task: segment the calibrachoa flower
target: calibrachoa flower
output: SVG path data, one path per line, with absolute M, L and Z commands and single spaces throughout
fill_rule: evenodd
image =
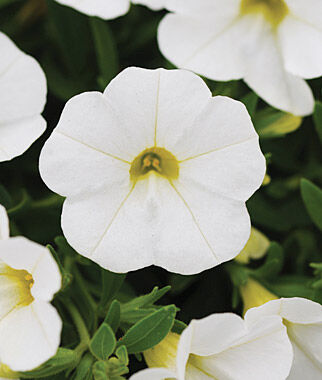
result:
M 310 300 L 302 298 L 284 298 L 278 299 L 255 281 L 250 280 L 247 285 L 242 288 L 242 295 L 247 308 L 253 305 L 246 313 L 245 318 L 254 323 L 265 316 L 277 315 L 283 317 L 283 322 L 287 329 L 288 336 L 293 346 L 294 358 L 290 374 L 287 380 L 304 380 L 302 379 L 319 380 L 322 378 L 322 306 Z
M 129 11 L 131 0 L 55 0 L 60 3 L 74 8 L 81 12 L 91 16 L 96 16 L 105 19 L 113 19 L 125 14 Z M 145 5 L 149 7 L 154 10 L 158 10 L 163 9 L 167 0 L 132 0 L 132 3 Z
M 46 78 L 41 68 L 35 59 L 27 55 L 17 48 L 14 44 L 7 36 L 0 32 L 0 140 L 0 162 L 9 160 L 21 154 L 28 149 L 33 142 L 43 133 L 46 127 L 46 123 L 41 115 L 46 101 Z
M 55 293 L 61 288 L 61 276 L 56 263 L 47 249 L 22 237 L 9 238 L 9 234 L 2 227 L 7 225 L 7 217 L 1 210 L 0 221 L 2 239 L 0 243 L 0 360 L 4 364 L 3 369 L 8 367 L 15 371 L 26 371 L 37 367 L 55 354 L 59 345 L 62 322 L 56 310 L 50 303 Z
M 248 241 L 243 249 L 235 259 L 237 261 L 241 263 L 246 264 L 250 262 L 250 260 L 254 260 L 262 258 L 266 253 L 270 245 L 270 241 L 268 239 L 263 233 L 256 229 L 257 228 L 251 227 L 251 233 L 250 237 Z
M 116 272 L 125 272 L 154 264 L 179 273 L 196 273 L 231 259 L 236 256 L 247 242 L 250 232 L 250 223 L 245 202 L 261 184 L 265 173 L 265 160 L 259 148 L 258 138 L 244 104 L 225 97 L 213 97 L 202 79 L 190 72 L 182 70 L 152 70 L 128 68 L 112 81 L 103 94 L 98 92 L 85 93 L 73 98 L 67 103 L 57 127 L 45 145 L 41 154 L 40 169 L 43 180 L 53 190 L 67 198 L 63 207 L 62 228 L 69 243 L 81 254 L 93 260 L 103 267 Z
M 299 115 L 312 114 L 314 101 L 310 88 L 302 78 L 311 79 L 322 75 L 322 2 L 318 0 L 169 0 L 167 7 L 173 13 L 166 16 L 161 23 L 158 36 L 160 49 L 167 58 L 179 67 L 190 69 L 211 79 L 224 81 L 243 78 L 248 85 L 266 101 L 275 107 Z
M 190 380 L 245 380 L 256 380 L 260 379 L 267 380 L 284 380 L 289 373 L 293 358 L 291 345 L 289 341 L 281 318 L 276 316 L 265 317 L 251 322 L 246 316 L 245 320 L 235 314 L 225 313 L 213 315 L 198 321 L 194 319 L 184 331 L 181 336 L 171 333 L 157 346 L 145 352 L 144 356 L 149 367 L 160 367 L 144 370 L 132 376 L 130 380 L 162 380 L 167 379 Z

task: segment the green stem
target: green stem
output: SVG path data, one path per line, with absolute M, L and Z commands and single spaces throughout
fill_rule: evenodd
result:
M 77 345 L 76 351 L 80 351 L 86 349 L 90 341 L 90 336 L 86 326 L 82 317 L 76 307 L 71 303 L 66 303 L 66 307 L 68 310 L 72 318 L 75 325 L 80 338 L 80 343 L 78 347 Z

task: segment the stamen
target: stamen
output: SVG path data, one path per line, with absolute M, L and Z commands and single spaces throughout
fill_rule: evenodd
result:
M 241 3 L 241 9 L 240 7 L 241 14 L 262 13 L 267 21 L 274 27 L 276 27 L 282 22 L 289 12 L 288 6 L 284 0 L 242 0 Z

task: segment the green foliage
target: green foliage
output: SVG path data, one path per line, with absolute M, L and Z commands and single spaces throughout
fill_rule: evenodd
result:
M 153 347 L 164 339 L 166 335 L 170 332 L 173 325 L 176 313 L 176 308 L 172 305 L 161 308 L 148 316 L 142 319 L 129 329 L 118 343 L 126 346 L 128 353 L 132 354 L 141 352 Z
M 91 352 L 96 358 L 100 360 L 104 360 L 108 359 L 113 352 L 116 346 L 116 339 L 113 331 L 107 323 L 103 323 L 100 327 L 95 333 L 90 343 L 89 347 Z
M 322 231 L 322 190 L 308 180 L 303 179 L 301 182 L 301 191 L 303 200 L 305 204 L 307 210 L 311 218 L 318 228 Z

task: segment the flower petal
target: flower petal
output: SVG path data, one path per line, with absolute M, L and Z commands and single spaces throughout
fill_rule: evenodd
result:
M 278 33 L 285 66 L 286 70 L 294 75 L 309 79 L 321 76 L 322 74 L 322 16 L 319 28 L 316 27 L 312 24 L 294 17 L 291 15 L 285 19 L 279 28 Z
M 175 147 L 177 151 L 181 149 L 179 156 L 181 160 L 180 165 L 180 181 L 196 183 L 203 187 L 231 198 L 246 201 L 262 183 L 266 169 L 266 163 L 258 142 L 258 136 L 254 128 L 244 105 L 226 97 L 214 97 L 208 104 L 200 115 L 195 120 L 192 128 L 186 130 L 181 144 Z
M 246 322 L 249 332 L 243 337 L 232 343 L 230 347 L 220 353 L 212 356 L 202 357 L 198 357 L 198 365 L 204 372 L 209 373 L 215 378 L 221 379 L 252 380 L 264 379 L 265 380 L 272 380 L 285 379 L 290 372 L 293 356 L 292 347 L 288 339 L 285 327 L 283 326 L 281 318 L 273 316 L 263 318 L 256 323 L 251 325 Z
M 3 240 L 9 238 L 9 221 L 6 210 L 1 204 L 0 207 L 0 240 Z
M 219 353 L 229 348 L 232 342 L 234 342 L 247 334 L 247 330 L 243 319 L 237 315 L 232 313 L 221 313 L 219 314 L 214 314 L 200 320 L 193 320 L 186 330 L 191 328 L 193 331 L 193 337 L 191 341 L 190 353 L 201 356 L 207 356 Z
M 171 11 L 190 16 L 195 17 L 193 16 L 211 17 L 216 22 L 221 19 L 231 19 L 238 15 L 240 7 L 239 0 L 225 0 L 224 4 L 221 0 L 198 0 L 198 3 L 194 0 L 167 0 L 167 8 Z
M 109 129 L 117 128 L 112 114 L 101 93 L 85 93 L 71 99 L 66 105 L 60 120 L 59 124 L 45 144 L 40 157 L 40 173 L 48 187 L 64 196 L 95 192 L 95 191 L 120 182 L 129 177 L 130 164 L 115 154 L 119 153 L 109 137 Z M 116 138 L 120 137 L 118 132 Z
M 168 0 L 132 0 L 132 3 L 135 4 L 141 4 L 146 6 L 150 8 L 155 11 L 163 9 L 166 5 Z
M 127 192 L 120 188 L 111 186 L 105 193 L 95 195 L 89 198 L 67 200 L 64 206 L 62 221 L 63 231 L 70 244 L 80 253 L 90 258 L 105 268 L 115 272 L 126 272 L 154 264 L 179 273 L 197 273 L 218 263 L 201 233 L 193 217 L 180 197 L 166 179 L 152 173 L 143 181 L 138 181 L 132 189 L 128 188 Z M 75 220 L 80 221 L 76 225 Z
M 62 323 L 60 318 L 55 308 L 48 303 L 41 301 L 35 301 L 28 306 L 19 308 L 13 311 L 5 318 L 0 321 L 0 355 L 2 362 L 10 367 L 13 371 L 25 371 L 30 370 L 38 366 L 47 360 L 55 354 L 59 346 Z
M 304 116 L 313 113 L 314 101 L 312 92 L 309 86 L 304 80 L 289 73 L 285 69 L 282 53 L 276 40 L 276 35 L 272 33 L 269 24 L 262 22 L 262 31 L 258 36 L 256 42 L 253 46 L 253 53 L 247 67 L 247 72 L 244 78 L 245 82 L 261 97 L 267 102 L 273 106 L 298 116 Z
M 166 58 L 173 62 L 176 66 L 194 71 L 209 78 L 217 80 L 229 80 L 242 78 L 246 69 L 244 56 L 248 53 L 245 47 L 247 39 L 253 34 L 252 30 L 253 26 L 246 19 L 224 18 L 214 21 L 205 17 L 194 18 L 179 14 L 168 14 L 163 19 L 160 24 L 158 31 L 158 38 L 159 48 Z M 239 42 L 242 35 L 245 39 L 243 44 Z M 215 12 L 210 14 L 214 16 Z
M 164 368 L 149 368 L 151 369 L 146 369 L 139 372 L 135 374 L 130 377 L 130 380 L 172 380 L 176 379 L 176 375 L 170 371 Z
M 20 51 L 9 38 L 0 32 L 0 49 L 3 53 L 0 65 L 0 161 L 8 160 L 24 152 L 44 131 L 46 127 L 46 121 L 39 115 L 43 110 L 46 100 L 46 78 L 41 68 L 36 60 Z
M 273 300 L 266 303 L 258 307 L 254 308 L 248 310 L 246 314 L 249 320 L 256 320 L 260 317 L 267 315 L 279 315 L 286 320 L 293 323 L 307 324 L 318 323 L 322 322 L 322 306 L 317 303 L 307 299 L 294 297 L 295 298 L 282 298 L 277 300 Z
M 315 26 L 317 28 L 321 29 L 322 21 L 322 4 L 320 0 L 285 0 L 290 11 L 292 15 L 293 15 L 297 18 Z
M 48 249 L 23 237 L 14 237 L 6 240 L 0 241 L 0 260 L 12 268 L 20 270 L 27 270 L 33 277 L 34 283 L 31 289 L 31 293 L 35 299 L 39 299 L 45 301 L 50 301 L 61 286 L 61 275 L 57 264 L 50 253 Z
M 128 12 L 130 4 L 130 0 L 81 0 L 55 0 L 60 3 L 74 8 L 81 12 L 91 16 L 95 16 L 100 17 L 104 19 L 112 19 L 120 16 Z

